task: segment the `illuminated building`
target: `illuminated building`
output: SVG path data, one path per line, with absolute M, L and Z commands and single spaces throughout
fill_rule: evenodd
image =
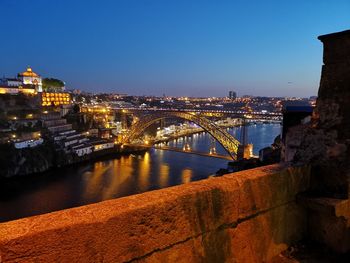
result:
M 82 106 L 81 108 L 81 112 L 91 113 L 108 114 L 110 112 L 110 108 L 106 106 L 99 105 L 96 105 L 92 106 Z
M 7 87 L 17 87 L 22 85 L 23 84 L 21 80 L 16 78 L 5 78 L 1 79 L 1 85 L 3 85 Z
M 38 93 L 38 92 L 42 92 L 42 78 L 29 67 L 28 67 L 26 71 L 18 74 L 18 78 L 5 78 L 1 79 L 0 84 L 0 94 L 10 94 L 15 95 L 19 93 L 22 93 L 28 95 L 34 95 Z
M 21 87 L 12 87 L 0 86 L 0 94 L 10 94 L 14 95 L 20 93 L 22 93 L 26 95 L 33 95 L 37 94 L 36 90 L 32 88 L 28 88 L 20 86 Z
M 237 93 L 234 91 L 229 91 L 229 98 L 232 99 L 236 99 L 237 97 Z
M 36 73 L 32 71 L 32 68 L 28 67 L 26 71 L 18 74 L 19 79 L 21 80 L 23 85 L 34 85 L 37 92 L 42 92 L 42 78 Z
M 48 92 L 44 92 L 42 93 L 41 94 L 41 100 L 42 106 L 52 106 L 69 105 L 71 102 L 71 98 L 69 93 L 58 93 Z

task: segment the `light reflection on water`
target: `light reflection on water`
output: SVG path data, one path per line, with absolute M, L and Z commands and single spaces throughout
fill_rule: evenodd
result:
M 274 139 L 281 131 L 281 126 L 278 124 L 257 124 L 248 126 L 248 137 L 247 142 L 255 144 L 253 149 L 254 155 L 258 155 L 259 150 L 267 146 L 271 145 Z M 191 135 L 186 138 L 179 138 L 168 143 L 168 146 L 182 149 L 185 143 L 189 144 L 192 150 L 202 152 L 209 152 L 209 147 L 211 139 L 209 134 L 204 132 L 199 133 Z M 232 128 L 228 128 L 227 131 L 239 140 L 241 135 L 241 127 L 236 127 Z M 223 155 L 227 155 L 227 153 L 219 143 L 215 141 L 217 153 Z
M 60 169 L 53 170 L 41 175 L 0 184 L 0 221 L 5 221 L 32 215 L 40 214 L 63 209 L 120 197 L 190 182 L 206 178 L 221 168 L 226 168 L 227 160 L 160 150 L 151 150 L 142 155 L 135 155 L 123 156 L 109 160 L 99 161 L 92 163 L 85 163 Z M 271 144 L 276 135 L 280 133 L 280 125 L 265 125 L 249 126 L 249 141 L 254 143 L 255 154 L 262 148 Z M 209 150 L 210 136 L 205 133 L 194 135 L 187 140 L 192 149 L 204 152 Z M 182 137 L 169 144 L 181 148 L 185 141 Z M 240 129 L 234 128 L 228 131 L 239 138 Z M 222 146 L 217 145 L 217 153 L 226 154 Z

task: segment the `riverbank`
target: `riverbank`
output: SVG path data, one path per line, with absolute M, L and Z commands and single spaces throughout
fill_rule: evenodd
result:
M 92 162 L 104 159 L 111 159 L 122 155 L 142 153 L 148 150 L 148 148 L 140 146 L 131 146 L 121 147 L 120 145 L 116 145 L 112 148 L 102 150 L 80 157 L 72 153 L 67 153 L 55 150 L 54 145 L 49 142 L 45 142 L 44 144 L 32 148 L 16 149 L 12 144 L 0 144 L 0 178 L 6 179 L 7 178 L 13 178 L 42 173 L 55 169 L 73 165 L 80 163 Z
M 180 133 L 173 134 L 166 138 L 156 139 L 152 141 L 155 144 L 162 143 L 166 143 L 172 140 L 173 140 L 186 136 L 191 136 L 195 134 L 203 133 L 207 132 L 202 128 L 200 126 L 199 128 L 194 128 L 189 130 L 191 131 L 178 132 Z M 222 125 L 217 125 L 221 128 L 229 128 L 240 127 L 243 125 L 241 124 L 233 124 L 235 125 L 229 124 L 220 124 Z

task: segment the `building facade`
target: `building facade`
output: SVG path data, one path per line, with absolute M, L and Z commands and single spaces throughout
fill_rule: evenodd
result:
M 18 74 L 17 78 L 2 78 L 0 81 L 0 94 L 12 94 L 14 95 L 19 93 L 23 93 L 27 95 L 34 95 L 38 93 L 38 92 L 42 92 L 42 80 L 41 76 L 34 72 L 33 72 L 32 68 L 28 67 L 26 71 L 23 72 Z
M 237 93 L 234 91 L 229 91 L 229 98 L 232 99 L 236 99 L 237 97 Z
M 18 77 L 20 81 L 21 81 L 23 85 L 34 85 L 37 92 L 42 92 L 42 80 L 41 76 L 34 72 L 33 72 L 31 67 L 28 67 L 26 71 L 23 72 L 18 74 Z

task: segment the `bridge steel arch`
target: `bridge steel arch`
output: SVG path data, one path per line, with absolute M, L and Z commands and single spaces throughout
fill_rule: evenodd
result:
M 134 123 L 131 127 L 129 132 L 123 139 L 123 143 L 129 143 L 138 138 L 144 131 L 147 128 L 152 124 L 160 120 L 165 118 L 176 117 L 190 121 L 195 123 L 201 127 L 215 138 L 229 154 L 233 159 L 237 159 L 237 154 L 240 142 L 226 131 L 217 125 L 213 122 L 204 117 L 192 112 L 174 111 L 163 111 L 161 112 L 153 112 L 149 114 L 138 116 L 139 120 Z

